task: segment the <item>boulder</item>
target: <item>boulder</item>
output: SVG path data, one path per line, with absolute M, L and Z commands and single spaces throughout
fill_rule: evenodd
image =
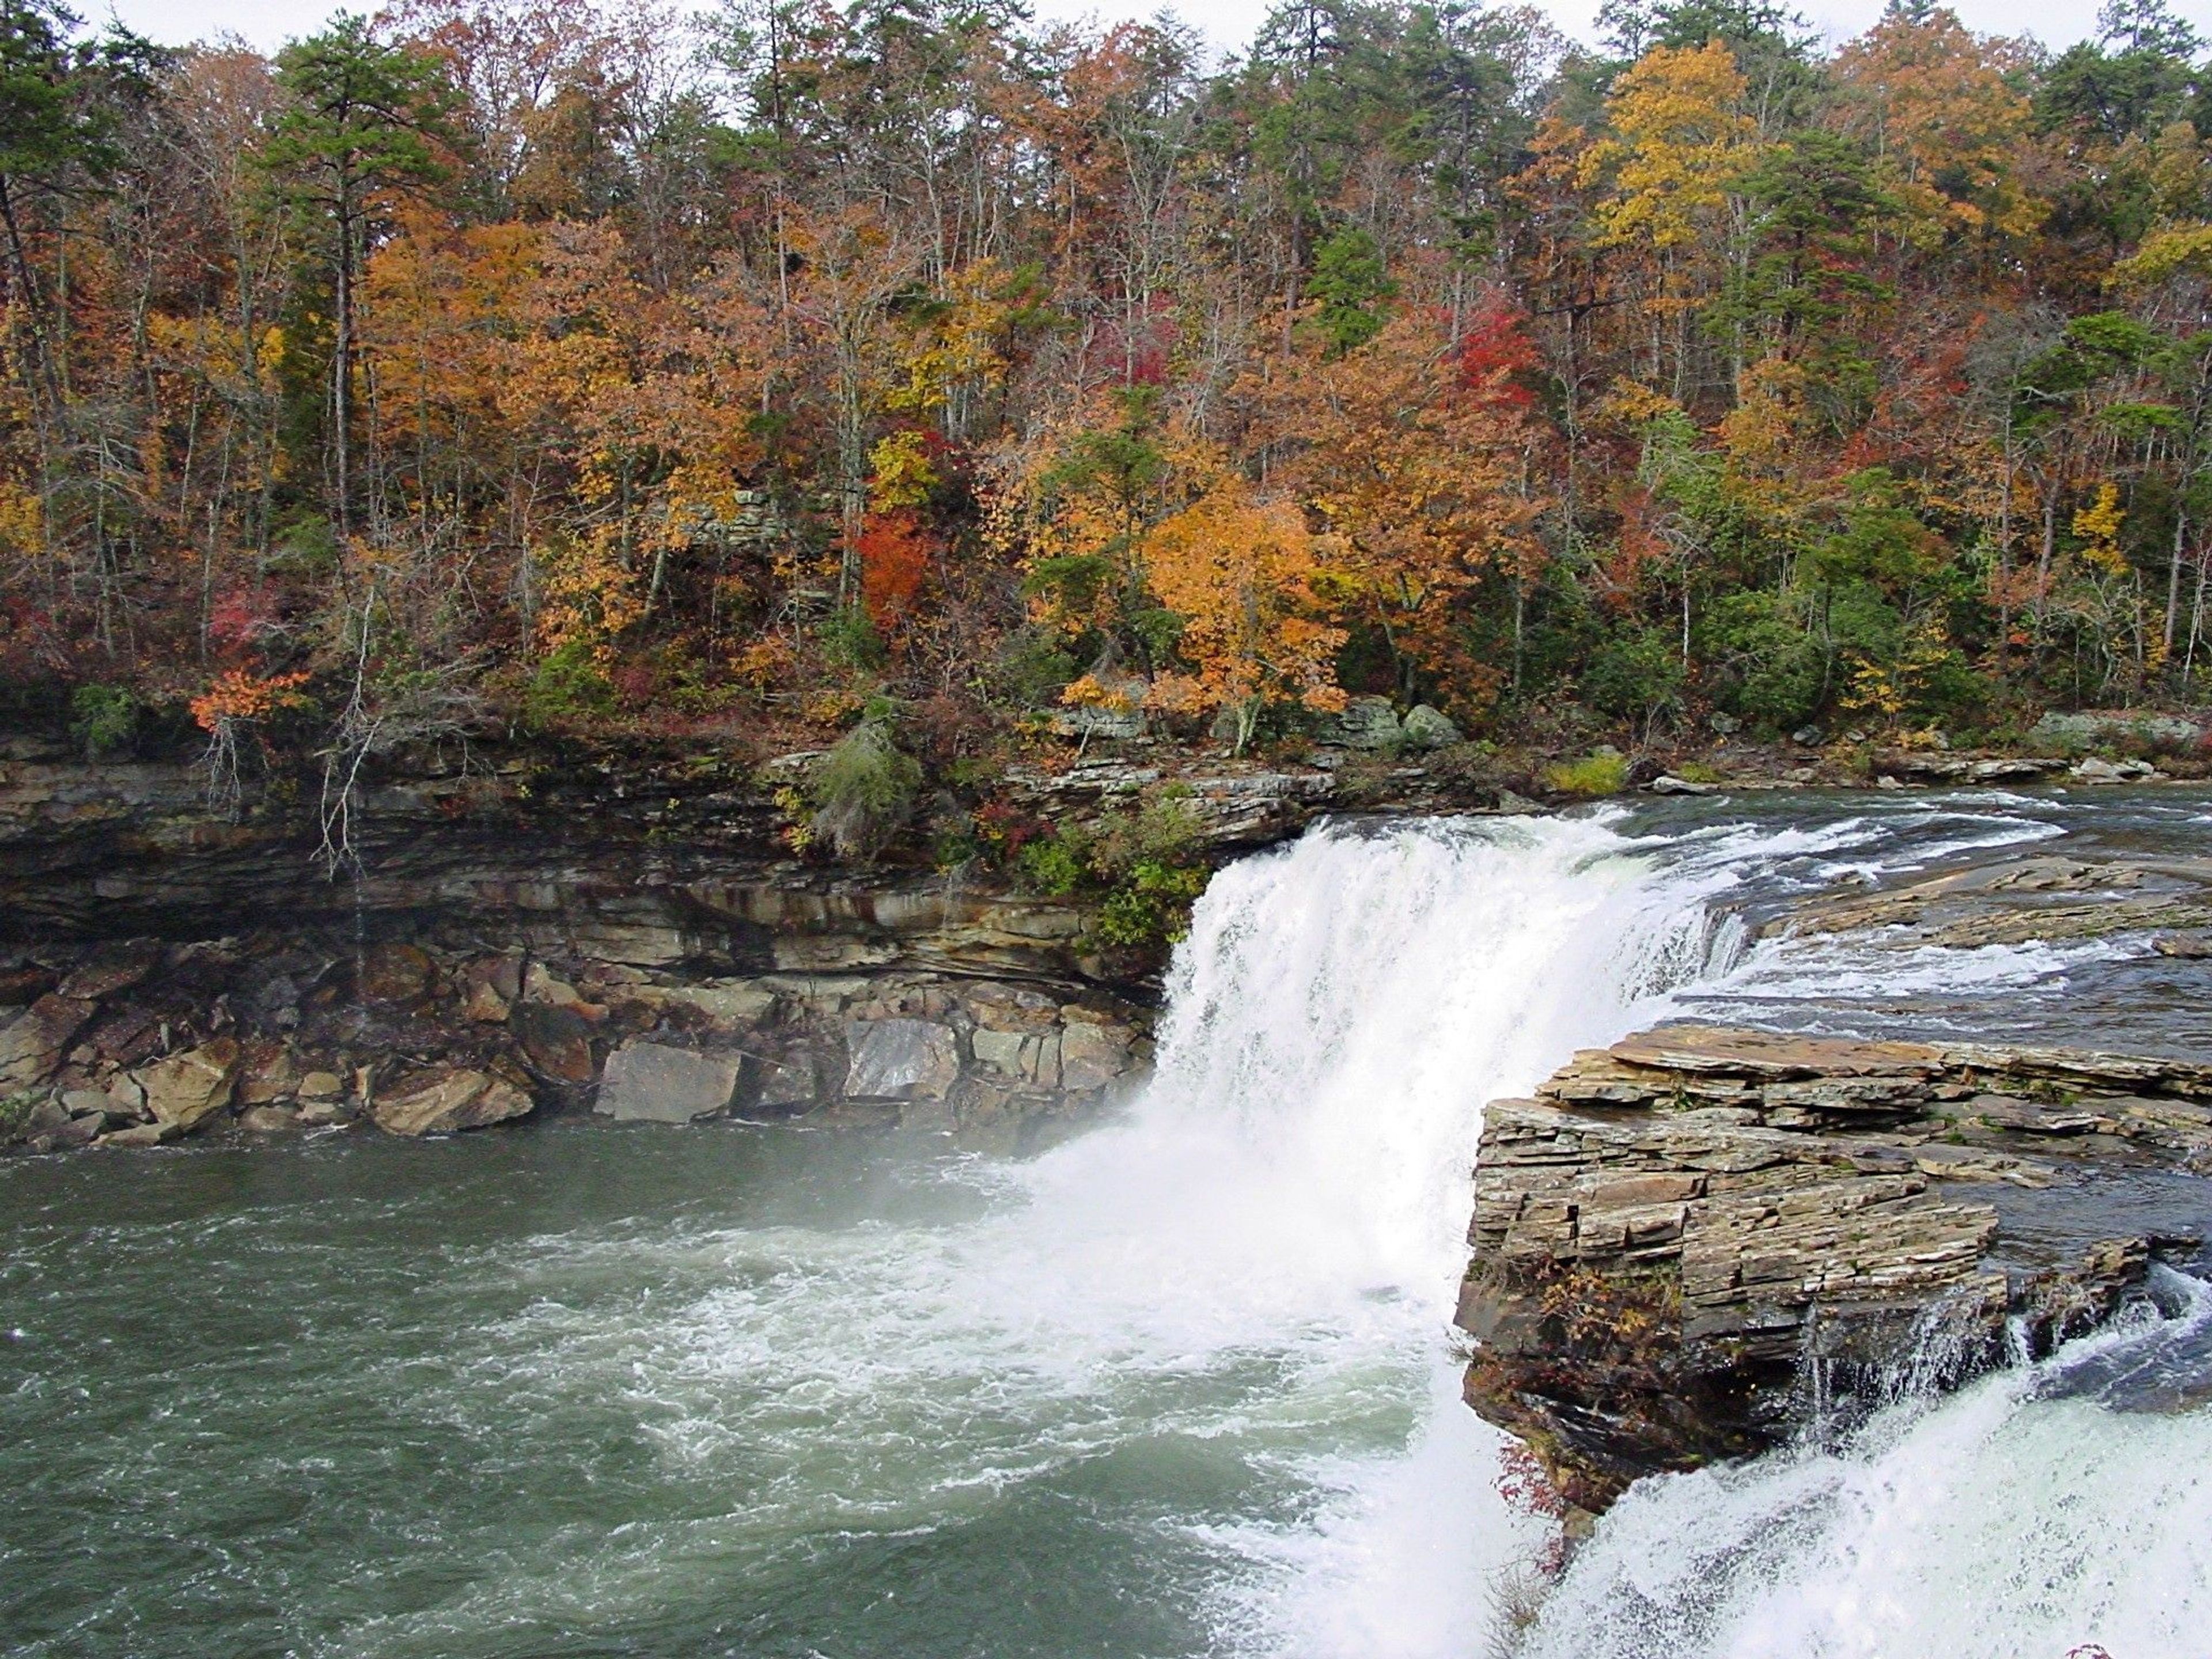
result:
M 907 1018 L 850 1022 L 845 1028 L 850 1064 L 842 1092 L 848 1097 L 869 1099 L 944 1100 L 960 1075 L 957 1042 L 950 1028 L 933 1022 Z
M 248 1045 L 239 1097 L 240 1104 L 249 1108 L 289 1097 L 295 1092 L 300 1080 L 295 1059 L 289 1049 L 278 1043 L 262 1042 Z
M 597 1010 L 580 994 L 573 984 L 556 975 L 544 963 L 532 962 L 523 975 L 522 996 L 528 1002 L 576 1010 Z
M 1716 786 L 1686 780 L 1668 774 L 1662 774 L 1650 782 L 1647 787 L 1653 794 L 1692 796 L 1716 793 Z
M 297 1113 L 282 1107 L 264 1104 L 249 1107 L 240 1114 L 237 1120 L 238 1127 L 247 1133 L 269 1134 L 293 1132 L 301 1127 Z
M 9 1094 L 44 1081 L 60 1066 L 76 1034 L 92 1018 L 96 1004 L 51 993 L 40 997 L 0 1027 L 0 1095 Z
M 1060 1036 L 1058 1048 L 1058 1086 L 1073 1094 L 1103 1088 L 1125 1075 L 1130 1069 L 1132 1033 L 1124 1028 L 1072 1015 Z
M 1019 1031 L 1004 1031 L 980 1029 L 971 1034 L 970 1048 L 979 1066 L 1004 1077 L 1022 1076 L 1024 1048 L 1031 1039 Z
M 1348 700 L 1344 709 L 1324 725 L 1316 739 L 1324 744 L 1359 750 L 1376 751 L 1395 749 L 1405 740 L 1406 732 L 1389 698 L 1364 696 Z
M 158 941 L 139 940 L 102 947 L 70 972 L 58 988 L 60 994 L 75 1000 L 95 1001 L 120 994 L 142 983 L 161 962 L 162 952 Z
M 324 1069 L 307 1072 L 300 1079 L 295 1092 L 299 1099 L 313 1101 L 329 1101 L 342 1098 L 346 1091 L 343 1079 L 336 1073 Z
M 436 971 L 431 957 L 420 948 L 405 943 L 385 942 L 368 948 L 360 963 L 357 989 L 365 1000 L 391 1004 L 405 1004 L 416 1000 L 427 992 Z
M 726 1109 L 736 1097 L 744 1056 L 727 1053 L 703 1053 L 641 1040 L 623 1043 L 609 1057 L 593 1110 L 619 1120 L 684 1123 Z
M 2129 710 L 2047 712 L 2028 732 L 2030 743 L 2071 751 L 2104 748 L 2141 754 L 2194 750 L 2203 744 L 2207 729 L 2197 721 L 2182 717 Z
M 470 1020 L 488 1024 L 505 1023 L 513 1005 L 520 998 L 521 966 L 518 958 L 501 957 L 477 958 L 467 964 L 463 973 L 463 1015 Z
M 594 1027 L 575 1006 L 538 1002 L 515 1003 L 510 1012 L 509 1026 L 532 1068 L 549 1081 L 580 1085 L 591 1082 L 596 1072 L 591 1043 Z
M 240 1067 L 240 1044 L 228 1036 L 165 1058 L 131 1074 L 144 1092 L 145 1104 L 157 1123 L 179 1134 L 190 1132 L 231 1103 Z
M 369 1115 L 380 1128 L 396 1135 L 411 1137 L 453 1133 L 484 1127 L 527 1115 L 535 1106 L 529 1094 L 510 1081 L 478 1069 L 452 1069 L 437 1072 L 374 1101 Z
M 1124 708 L 1103 705 L 1087 705 L 1059 708 L 1051 714 L 1050 726 L 1054 734 L 1064 738 L 1127 740 L 1143 737 L 1146 730 L 1146 717 L 1141 706 Z
M 696 1010 L 719 1028 L 744 1029 L 757 1025 L 774 1012 L 778 998 L 774 991 L 756 984 L 740 981 L 736 983 L 654 988 L 640 1000 L 679 1004 Z
M 125 1149 L 154 1147 L 173 1138 L 178 1133 L 169 1126 L 155 1123 L 135 1125 L 100 1135 L 92 1144 L 99 1147 Z
M 1401 727 L 1403 741 L 1409 749 L 1433 750 L 1462 742 L 1462 734 L 1455 724 L 1440 711 L 1427 704 L 1418 704 L 1406 714 Z
M 802 1109 L 814 1103 L 818 1091 L 811 1065 L 803 1059 L 784 1063 L 768 1063 L 761 1066 L 756 1103 L 763 1109 L 785 1110 Z

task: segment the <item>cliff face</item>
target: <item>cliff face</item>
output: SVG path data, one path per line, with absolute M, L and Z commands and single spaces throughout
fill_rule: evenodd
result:
M 86 766 L 20 738 L 0 770 L 0 1140 L 43 1149 L 362 1121 L 406 1134 L 474 1127 L 566 1104 L 625 1118 L 686 1119 L 728 1112 L 947 1128 L 977 1146 L 1011 1149 L 1047 1133 L 1140 1075 L 1146 1062 L 1157 960 L 1091 949 L 1079 904 L 969 888 L 935 872 L 808 867 L 781 847 L 770 789 L 750 770 L 709 757 L 551 766 L 531 757 L 428 764 L 363 792 L 352 828 L 360 862 L 332 880 L 317 863 L 313 805 L 272 787 L 239 822 L 209 812 L 201 781 L 183 765 Z
M 2212 1212 L 2212 1066 L 2064 1051 L 1872 1042 L 1685 1026 L 1662 1029 L 1576 1058 L 1530 1098 L 1489 1105 L 1474 1183 L 1474 1250 L 1458 1322 L 1477 1340 L 1465 1391 L 1476 1411 L 1528 1442 L 1574 1505 L 1601 1510 L 1638 1476 L 1753 1453 L 1912 1389 L 1953 1387 L 2021 1352 L 2039 1356 L 2145 1295 L 2148 1266 L 2160 1254 L 2194 1260 Z

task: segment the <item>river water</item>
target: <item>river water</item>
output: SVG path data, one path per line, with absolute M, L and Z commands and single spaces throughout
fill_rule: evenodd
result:
M 1678 1012 L 1832 1030 L 1953 1032 L 2204 1051 L 2212 965 L 2158 957 L 2143 940 L 1904 952 L 1863 941 L 1754 939 L 1793 895 L 1989 856 L 1997 848 L 2197 851 L 2212 803 L 2175 793 L 2089 799 L 1996 794 L 1682 802 L 1566 818 L 1328 827 L 1215 878 L 1175 967 L 1156 1082 L 1123 1116 L 1026 1163 L 958 1155 L 939 1141 L 727 1123 L 678 1129 L 558 1121 L 423 1146 L 376 1138 L 0 1163 L 0 1649 L 36 1656 L 787 1656 L 794 1659 L 1200 1655 L 1476 1659 L 1543 1538 L 1493 1490 L 1500 1438 L 1459 1405 L 1452 1310 L 1482 1102 L 1531 1086 L 1572 1051 Z M 1576 1559 L 1519 1650 L 1556 1656 L 2059 1656 L 2094 1641 L 2118 1659 L 2204 1659 L 2212 1618 L 2212 1413 L 2117 1413 L 2021 1370 L 1939 1405 L 1899 1407 L 1850 1446 L 1640 1486 Z

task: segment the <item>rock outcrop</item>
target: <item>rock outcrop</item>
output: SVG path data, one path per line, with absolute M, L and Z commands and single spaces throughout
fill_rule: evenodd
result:
M 1757 1452 L 1908 1390 L 1952 1387 L 2019 1352 L 2040 1355 L 2142 1296 L 2149 1263 L 2160 1255 L 2194 1260 L 2212 1210 L 2212 1066 L 2065 1051 L 1864 1042 L 1686 1026 L 1661 1029 L 1577 1057 L 1529 1098 L 1492 1102 L 1485 1119 L 1460 1323 L 1475 1340 L 1465 1395 L 1477 1412 L 1527 1440 L 1573 1505 L 1600 1510 L 1638 1476 Z
M 1836 895 L 1799 907 L 1773 926 L 1803 933 L 1886 931 L 1899 944 L 1971 947 L 2038 940 L 2053 942 L 2157 930 L 2167 936 L 2212 940 L 2212 859 L 2125 857 L 2105 860 L 2032 855 L 1992 861 L 1881 890 Z

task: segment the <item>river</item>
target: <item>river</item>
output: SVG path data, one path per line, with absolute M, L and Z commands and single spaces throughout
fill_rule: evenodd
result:
M 1901 952 L 1862 941 L 1754 938 L 1793 896 L 2043 843 L 2063 850 L 2200 850 L 2212 803 L 2179 792 L 2038 798 L 1989 793 L 1687 801 L 1545 819 L 1334 825 L 1217 876 L 1176 961 L 1156 1081 L 1126 1114 L 1034 1160 L 994 1162 L 923 1139 L 728 1122 L 682 1129 L 554 1120 L 428 1145 L 348 1134 L 276 1149 L 225 1146 L 0 1163 L 0 1646 L 20 1656 L 790 1656 L 790 1659 L 1282 1655 L 1329 1659 L 1475 1658 L 1542 1536 L 1494 1490 L 1500 1437 L 1460 1405 L 1452 1315 L 1482 1102 L 1531 1086 L 1572 1051 L 1678 1012 L 1822 1030 L 1943 1032 L 2203 1052 L 2212 1034 L 2212 965 L 2156 957 L 2145 940 Z M 2028 1369 L 1884 1414 L 1854 1443 L 1638 1486 L 1573 1561 L 1520 1650 L 1557 1656 L 2050 1656 L 2094 1641 L 2118 1659 L 2203 1659 L 2212 1607 L 2212 1413 L 2128 1413 L 2053 1393 Z

